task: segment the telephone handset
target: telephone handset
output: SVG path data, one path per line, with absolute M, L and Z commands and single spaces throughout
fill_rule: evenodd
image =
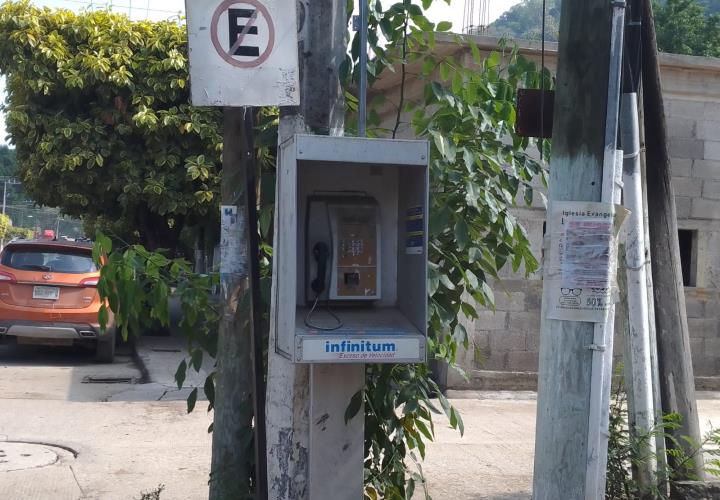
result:
M 317 274 L 315 278 L 311 283 L 312 290 L 319 296 L 326 290 L 326 282 L 327 262 L 330 252 L 327 244 L 319 240 L 313 247 L 313 256 L 317 264 Z

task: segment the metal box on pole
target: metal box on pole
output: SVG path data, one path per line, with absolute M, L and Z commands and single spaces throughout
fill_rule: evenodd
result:
M 277 175 L 278 239 L 274 244 L 278 283 L 275 290 L 276 352 L 298 363 L 403 363 L 424 362 L 426 357 L 427 283 L 428 142 L 420 141 L 301 135 L 296 135 L 280 145 Z

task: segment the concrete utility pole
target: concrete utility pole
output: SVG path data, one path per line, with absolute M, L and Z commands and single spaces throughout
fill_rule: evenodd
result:
M 600 498 L 604 497 L 608 415 L 614 308 L 610 308 L 605 323 L 596 323 L 547 319 L 551 288 L 545 285 L 542 312 L 533 498 L 537 500 Z M 559 54 L 553 130 L 553 147 L 549 186 L 550 211 L 556 201 L 587 201 L 612 203 L 616 200 L 615 177 L 617 159 L 616 144 L 620 86 L 620 50 L 622 46 L 623 14 L 624 2 L 611 3 L 606 0 L 590 0 L 583 2 L 563 2 L 559 38 Z M 554 234 L 553 220 L 548 219 L 548 234 Z M 544 266 L 546 278 L 550 277 L 548 266 Z
M 310 424 L 324 425 L 331 431 L 342 425 L 346 433 L 359 433 L 362 437 L 362 429 L 345 427 L 342 413 L 319 421 L 311 416 L 311 391 L 311 384 L 322 379 L 310 374 L 320 367 L 294 363 L 275 352 L 275 318 L 271 315 L 267 386 L 267 412 L 268 497 L 273 500 L 299 500 L 322 497 L 311 493 L 311 489 L 321 484 L 310 485 L 311 467 L 329 467 L 328 463 L 322 464 L 311 458 L 310 445 Z M 342 0 L 303 0 L 298 3 L 300 83 L 301 89 L 301 106 L 297 108 L 281 108 L 278 144 L 298 133 L 313 133 L 325 135 L 343 135 L 345 107 L 338 72 L 346 51 L 346 2 Z M 344 365 L 341 369 L 328 365 L 335 373 L 323 373 L 329 382 L 339 379 L 345 381 L 341 392 L 347 395 L 346 407 L 353 392 L 361 388 L 364 381 L 364 369 L 362 365 Z M 340 496 L 351 489 L 350 485 L 343 491 L 335 491 L 331 498 L 344 498 Z M 359 467 L 359 475 L 362 479 L 362 456 L 359 464 L 347 464 Z M 274 268 L 272 290 L 276 290 L 277 278 Z M 312 410 L 321 411 L 323 406 L 315 404 Z M 277 212 L 274 227 L 277 232 Z M 356 422 L 362 424 L 362 419 L 352 419 Z
M 246 172 L 251 158 L 243 129 L 244 109 L 227 107 L 224 109 L 223 138 L 223 171 L 221 187 L 221 314 L 218 345 L 211 470 L 210 475 L 210 500 L 222 500 L 247 497 L 250 487 L 248 479 L 253 476 L 252 453 L 253 396 L 252 329 L 253 321 L 251 281 L 249 271 L 249 258 L 251 251 L 249 247 Z
M 695 395 L 695 390 L 679 249 L 676 211 L 669 152 L 655 31 L 651 2 L 646 0 L 642 16 L 643 102 L 647 172 L 647 189 L 650 242 L 652 250 L 652 273 L 655 296 L 655 312 L 662 406 L 664 413 L 678 413 L 683 419 L 681 427 L 671 432 L 689 455 L 695 452 L 694 447 L 680 438 L 686 436 L 699 443 L 701 439 Z M 689 473 L 700 478 L 704 477 L 702 453 L 695 454 L 694 467 Z M 669 455 L 668 462 L 673 466 L 674 459 Z M 667 448 L 676 447 L 673 443 L 667 442 Z

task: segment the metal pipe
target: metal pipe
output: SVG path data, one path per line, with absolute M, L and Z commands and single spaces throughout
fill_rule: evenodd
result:
M 585 498 L 590 499 L 605 498 L 605 479 L 607 458 L 610 392 L 612 377 L 612 351 L 614 331 L 614 303 L 609 309 L 606 321 L 602 323 L 595 323 L 593 341 L 596 346 L 603 346 L 603 350 L 593 350 L 591 374 L 590 415 L 588 429 L 588 447 Z M 612 12 L 606 122 L 605 131 L 601 203 L 616 203 L 619 199 L 619 191 L 616 184 L 616 171 L 619 167 L 617 153 L 618 116 L 620 106 L 622 53 L 623 49 L 625 1 L 612 1 Z
M 360 22 L 359 32 L 360 38 L 360 45 L 359 64 L 360 68 L 359 75 L 359 94 L 358 117 L 358 135 L 362 137 L 366 136 L 366 105 L 367 83 L 367 42 L 368 20 L 368 5 L 367 0 L 359 0 Z
M 648 299 L 645 288 L 647 283 L 646 273 L 645 236 L 643 225 L 643 208 L 638 119 L 636 93 L 624 93 L 621 110 L 621 138 L 625 152 L 623 166 L 624 205 L 630 212 L 627 223 L 626 266 L 628 293 L 628 351 L 631 358 L 625 361 L 631 365 L 631 380 L 627 382 L 632 386 L 634 431 L 639 436 L 647 436 L 654 426 L 654 412 L 649 328 Z M 649 486 L 654 481 L 655 459 L 655 443 L 653 439 L 644 439 L 640 441 L 641 447 L 640 455 L 649 458 L 638 465 L 638 481 L 641 486 Z

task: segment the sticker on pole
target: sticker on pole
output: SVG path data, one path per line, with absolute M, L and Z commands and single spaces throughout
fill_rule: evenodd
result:
M 550 231 L 546 237 L 549 244 L 545 287 L 549 288 L 546 317 L 552 319 L 594 322 L 604 322 L 613 300 L 617 262 L 618 232 L 628 212 L 623 206 L 605 203 L 587 202 L 553 202 L 550 207 L 549 220 Z
M 197 106 L 254 106 L 273 105 L 286 106 L 299 104 L 299 75 L 297 55 L 297 27 L 295 2 L 288 0 L 188 0 L 186 4 L 190 67 L 191 102 Z

